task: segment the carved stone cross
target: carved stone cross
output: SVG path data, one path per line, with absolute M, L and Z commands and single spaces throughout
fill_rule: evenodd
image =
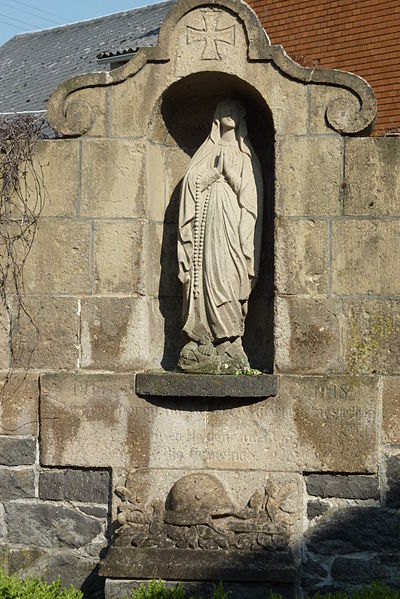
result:
M 234 25 L 224 28 L 218 28 L 218 23 L 219 17 L 211 14 L 202 14 L 204 26 L 201 30 L 191 26 L 187 26 L 187 41 L 188 45 L 199 42 L 204 42 L 204 49 L 201 58 L 203 60 L 221 60 L 222 57 L 219 51 L 217 42 L 221 42 L 230 45 L 235 45 L 235 27 Z

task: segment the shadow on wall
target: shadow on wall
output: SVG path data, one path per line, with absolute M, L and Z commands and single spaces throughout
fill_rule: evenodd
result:
M 167 148 L 175 147 L 191 157 L 206 138 L 209 133 L 216 105 L 222 98 L 231 97 L 237 99 L 246 107 L 249 138 L 261 163 L 264 185 L 263 237 L 259 280 L 250 298 L 244 338 L 244 346 L 252 367 L 271 372 L 273 367 L 273 313 L 274 263 L 274 131 L 271 113 L 260 94 L 250 85 L 237 77 L 221 73 L 198 73 L 187 77 L 168 88 L 161 101 L 161 105 L 153 118 L 150 137 Z M 181 303 L 182 289 L 177 277 L 177 257 L 176 252 L 178 219 L 181 178 L 168 198 L 164 221 L 161 255 L 161 275 L 159 287 L 160 307 L 164 319 L 165 343 L 162 365 L 164 369 L 171 370 L 175 368 L 184 341 L 181 337 Z

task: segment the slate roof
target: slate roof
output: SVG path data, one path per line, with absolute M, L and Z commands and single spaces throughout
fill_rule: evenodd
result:
M 29 111 L 33 112 L 44 110 L 51 93 L 58 84 L 76 74 L 104 70 L 107 66 L 98 62 L 98 55 L 113 56 L 124 53 L 129 49 L 135 51 L 138 47 L 155 45 L 157 42 L 160 25 L 176 0 L 169 0 L 156 4 L 50 29 L 16 35 L 0 48 L 0 113 Z

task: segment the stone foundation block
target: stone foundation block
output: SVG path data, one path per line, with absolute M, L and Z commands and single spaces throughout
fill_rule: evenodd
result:
M 377 580 L 383 581 L 389 575 L 389 568 L 378 558 L 365 558 L 337 557 L 332 564 L 331 575 L 334 580 L 346 582 L 353 584 L 357 584 L 368 583 Z
M 0 501 L 4 501 L 18 499 L 33 498 L 35 495 L 35 478 L 34 471 L 26 469 L 18 470 L 11 470 L 3 468 L 0 468 Z
M 325 498 L 332 497 L 354 499 L 379 499 L 379 482 L 378 478 L 374 476 L 358 475 L 340 475 L 318 474 L 311 474 L 306 477 L 306 486 L 308 494 Z
M 18 577 L 23 578 L 30 576 L 40 576 L 49 584 L 54 581 L 59 577 L 62 585 L 67 587 L 71 584 L 77 588 L 81 588 L 87 597 L 97 597 L 104 585 L 103 581 L 97 574 L 97 560 L 92 558 L 85 557 L 77 551 L 66 549 L 61 550 L 53 549 L 49 551 L 43 548 L 35 547 L 20 548 L 11 548 L 9 551 L 9 572 L 17 574 Z
M 0 437 L 0 465 L 11 466 L 29 465 L 34 464 L 36 457 L 36 439 L 31 437 L 21 438 L 6 437 Z
M 48 500 L 62 500 L 84 502 L 103 503 L 108 504 L 109 494 L 110 476 L 108 471 L 94 470 L 82 470 L 69 469 L 61 471 L 54 470 L 42 471 L 39 478 L 39 495 L 41 499 Z
M 387 487 L 386 500 L 387 506 L 394 508 L 400 507 L 400 455 L 393 455 L 387 456 L 386 463 L 386 479 Z
M 367 551 L 381 555 L 383 559 L 399 552 L 400 544 L 400 515 L 396 511 L 375 507 L 351 506 L 327 514 L 321 518 L 316 526 L 309 529 L 305 537 L 307 548 L 316 555 L 349 554 Z
M 64 547 L 75 548 L 84 546 L 102 532 L 102 526 L 100 522 L 82 514 L 73 508 L 41 502 L 33 502 L 31 503 L 10 503 L 5 505 L 7 530 L 8 529 L 8 541 L 13 544 L 32 545 L 39 547 L 49 547 L 60 548 Z
M 319 500 L 311 500 L 313 501 L 308 501 L 307 506 L 307 516 L 309 520 L 311 520 L 323 514 L 329 510 L 329 505 Z

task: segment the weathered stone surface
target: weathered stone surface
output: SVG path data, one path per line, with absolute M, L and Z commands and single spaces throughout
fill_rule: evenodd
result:
M 59 297 L 53 298 L 31 296 L 26 298 L 26 308 L 34 323 L 23 313 L 19 321 L 20 335 L 19 339 L 21 350 L 17 365 L 21 368 L 30 368 L 72 369 L 76 367 L 79 354 L 78 345 L 78 299 Z
M 386 482 L 387 484 L 386 501 L 387 506 L 391 507 L 396 508 L 400 507 L 400 455 L 388 455 L 386 461 Z
M 5 518 L 5 512 L 3 504 L 0 503 L 0 540 L 1 542 L 6 539 L 7 533 Z M 3 564 L 2 566 L 2 549 L 1 551 L 2 546 L 0 544 L 0 568 L 6 569 L 5 568 Z
M 77 209 L 79 158 L 79 141 L 64 139 L 62 140 L 39 140 L 35 146 L 35 158 L 41 166 L 43 174 L 44 190 L 44 196 L 45 200 L 43 209 L 42 217 L 50 216 L 65 217 L 75 216 Z M 29 198 L 32 205 L 36 204 L 35 188 L 32 178 L 28 172 L 27 179 L 27 186 L 30 191 Z
M 201 468 L 207 465 L 211 468 L 286 470 L 291 468 L 312 471 L 374 472 L 377 467 L 376 409 L 378 400 L 377 381 L 369 378 L 363 381 L 349 377 L 281 377 L 278 382 L 279 396 L 256 402 L 247 400 L 238 405 L 237 400 L 228 400 L 222 405 L 219 399 L 200 400 L 168 399 L 147 401 L 136 396 L 134 389 L 134 377 L 127 375 L 60 375 L 43 376 L 41 410 L 41 458 L 44 465 L 104 466 L 169 468 L 172 462 L 177 467 Z M 104 432 L 99 438 L 99 429 Z
M 344 557 L 336 557 L 332 565 L 331 575 L 334 580 L 345 581 L 353 584 L 357 584 L 371 582 L 377 580 L 381 581 L 387 577 L 390 571 L 386 564 L 382 562 L 379 558 L 372 559 Z
M 337 88 L 328 86 L 310 85 L 310 107 L 309 130 L 310 134 L 337 134 L 332 128 L 328 126 L 326 118 L 326 111 L 331 101 L 339 98 L 344 99 L 353 105 L 355 112 L 358 110 L 359 102 L 357 97 L 347 90 L 343 89 L 338 90 Z
M 0 310 L 0 368 L 7 370 L 9 366 L 9 362 L 10 358 L 9 353 L 9 318 L 7 313 L 3 306 L 2 306 Z
M 163 222 L 165 211 L 165 156 L 166 148 L 158 144 L 148 143 L 147 146 L 147 159 L 149 167 L 150 175 L 148 178 L 149 215 L 151 221 Z
M 178 278 L 178 269 L 177 246 L 178 229 L 176 224 L 167 223 L 163 224 L 157 224 L 151 223 L 148 230 L 149 260 L 148 259 L 147 285 L 150 294 L 159 297 L 173 297 L 180 298 L 182 295 L 182 286 Z
M 201 375 L 190 375 L 179 373 L 153 372 L 155 373 L 137 373 L 136 378 L 136 390 L 139 395 L 169 397 L 167 396 L 182 397 L 269 397 L 277 394 L 277 379 L 272 375 Z
M 80 511 L 87 515 L 98 518 L 103 519 L 107 518 L 108 514 L 108 508 L 105 506 L 86 506 L 80 505 L 79 508 Z
M 184 149 L 177 147 L 175 148 L 166 148 L 166 161 L 165 168 L 166 178 L 165 182 L 166 188 L 166 207 L 165 218 L 166 222 L 177 223 L 178 219 L 179 199 L 181 187 L 181 183 L 187 168 L 190 161 L 190 157 Z
M 53 550 L 49 551 L 37 548 L 28 548 L 24 549 L 18 548 L 10 551 L 10 572 L 15 572 L 19 577 L 24 578 L 28 576 L 36 576 L 40 575 L 47 583 L 53 582 L 59 575 L 62 585 L 67 587 L 71 584 L 76 588 L 80 588 L 88 599 L 97 599 L 104 584 L 102 580 L 97 574 L 97 560 L 84 557 L 77 552 L 67 549 L 60 551 Z
M 100 522 L 84 515 L 72 508 L 46 503 L 10 503 L 5 505 L 8 534 L 8 538 L 11 543 L 27 545 L 35 545 L 41 547 L 52 547 L 56 548 L 66 547 L 75 548 L 82 547 L 98 535 L 103 530 Z
M 270 591 L 282 596 L 285 599 L 291 599 L 294 595 L 294 590 L 293 585 L 286 584 L 248 582 L 244 583 L 236 583 L 224 582 L 224 590 L 228 595 L 230 599 L 264 599 L 269 596 Z M 142 586 L 147 587 L 149 580 L 122 580 L 107 578 L 105 581 L 105 599 L 125 599 L 131 594 L 132 590 L 137 590 Z M 211 599 L 213 595 L 213 583 L 207 582 L 190 582 L 184 581 L 180 585 L 187 596 L 194 597 L 198 599 Z M 169 581 L 162 581 L 168 590 L 177 586 L 178 581 Z
M 302 565 L 301 587 L 303 591 L 309 593 L 309 591 L 313 590 L 313 587 L 318 584 L 323 580 L 327 578 L 328 572 L 326 568 L 321 565 L 318 561 L 308 558 Z
M 85 369 L 124 371 L 140 370 L 146 367 L 149 359 L 149 300 L 140 297 L 134 298 L 103 297 L 83 299 L 81 303 L 81 367 Z
M 154 72 L 150 80 L 144 70 L 139 71 L 134 77 L 128 79 L 119 85 L 112 87 L 111 92 L 112 95 L 110 117 L 111 115 L 111 135 L 114 137 L 124 137 L 128 136 L 139 137 L 143 137 L 146 135 L 149 123 L 143 116 L 148 111 L 148 107 L 155 105 L 161 93 L 165 88 L 165 72 L 161 68 L 159 72 Z M 126 111 L 126 106 L 131 106 L 136 108 L 130 111 Z M 158 139 L 155 141 L 162 141 Z
M 152 579 L 154 575 L 154 564 L 157 564 L 157 571 L 160 578 L 190 580 L 216 580 L 242 581 L 245 579 L 251 581 L 294 581 L 296 576 L 296 569 L 290 562 L 290 558 L 286 554 L 271 556 L 267 560 L 262 553 L 232 552 L 228 554 L 222 551 L 200 550 L 187 551 L 179 549 L 159 549 L 155 548 L 139 549 L 132 547 L 111 547 L 106 560 L 100 567 L 100 574 L 107 577 L 124 578 L 137 578 Z
M 325 512 L 329 510 L 329 505 L 319 500 L 313 500 L 307 502 L 307 516 L 309 520 L 311 520 L 325 513 Z
M 275 362 L 278 372 L 286 372 L 303 373 L 334 372 L 339 370 L 339 305 L 337 301 L 332 299 L 314 299 L 291 297 L 276 297 L 275 327 Z
M 346 138 L 345 145 L 345 192 L 344 210 L 346 215 L 371 215 L 396 216 L 400 215 L 400 138 L 376 137 L 374 138 Z
M 150 324 L 149 355 L 150 360 L 146 369 L 154 369 L 175 370 L 177 365 L 182 344 L 182 337 L 181 332 L 182 322 L 181 311 L 182 313 L 181 299 L 173 297 L 164 297 L 159 299 L 154 298 L 149 302 L 150 315 L 149 320 Z
M 0 501 L 18 499 L 33 498 L 35 495 L 35 478 L 34 471 L 25 469 L 15 470 L 11 470 L 4 468 L 0 468 Z
M 58 222 L 40 221 L 37 235 L 27 259 L 24 270 L 24 280 L 26 292 L 66 293 L 70 294 L 89 293 L 89 252 L 90 224 L 85 222 L 69 221 Z
M 144 144 L 128 140 L 85 140 L 82 144 L 82 165 L 80 207 L 80 215 L 87 217 L 111 217 L 115 218 L 138 217 L 144 216 L 145 208 L 145 167 L 146 149 Z
M 206 413 L 198 411 L 199 405 L 192 401 L 191 410 L 185 410 L 174 400 L 163 401 L 162 405 L 139 398 L 135 395 L 135 378 L 131 375 L 88 375 L 61 374 L 44 376 L 42 380 L 41 423 L 41 460 L 44 465 L 68 465 L 94 467 L 104 466 L 133 467 L 169 467 L 173 461 L 176 467 L 184 466 L 201 467 L 204 463 L 205 431 Z M 193 446 L 195 440 L 200 442 Z
M 144 257 L 144 225 L 138 221 L 96 222 L 94 226 L 94 254 L 93 289 L 95 293 L 144 293 L 144 285 L 143 263 Z
M 341 148 L 339 139 L 318 137 L 314 138 L 298 137 L 276 137 L 276 211 L 278 215 L 338 215 L 341 169 Z
M 283 80 L 279 75 L 279 70 L 275 68 L 270 64 L 265 64 L 262 73 L 256 69 L 253 70 L 251 81 L 255 84 L 264 95 L 273 115 L 275 133 L 280 136 L 303 135 L 307 134 L 307 119 L 308 115 L 307 102 L 307 87 L 295 81 Z M 292 111 L 287 109 L 289 105 L 293 107 Z
M 394 553 L 399 552 L 400 542 L 400 516 L 396 511 L 388 510 L 378 507 L 365 507 L 351 506 L 323 516 L 317 525 L 309 530 L 306 534 L 306 541 L 308 549 L 317 554 L 325 555 L 353 553 L 364 551 Z
M 276 291 L 282 294 L 304 294 L 314 296 L 320 294 L 327 295 L 328 289 L 328 223 L 324 221 L 305 220 L 301 221 L 293 221 L 283 218 L 277 218 L 275 224 L 275 265 L 276 273 L 275 277 Z
M 8 544 L 1 544 L 0 547 L 0 568 L 6 573 L 4 574 L 9 574 L 9 548 Z
M 35 435 L 37 431 L 38 397 L 39 397 L 38 380 L 38 375 L 29 374 L 14 374 L 6 385 L 4 379 L 0 383 L 0 435 Z
M 394 377 L 382 377 L 382 413 L 383 411 L 382 420 L 382 429 L 383 443 L 391 443 L 395 444 L 400 443 L 400 377 L 392 376 Z
M 378 443 L 378 407 L 379 403 L 378 382 L 372 377 L 314 377 L 295 378 L 291 383 L 292 378 L 285 379 L 286 391 L 293 399 L 293 417 L 301 449 L 300 458 L 303 464 L 303 470 L 313 471 L 354 472 L 376 472 L 378 465 L 377 455 Z
M 318 471 L 375 472 L 377 468 L 377 412 L 378 404 L 377 381 L 373 379 L 362 380 L 349 377 L 289 377 L 279 376 L 278 381 L 278 396 L 252 405 L 242 405 L 228 411 L 221 406 L 211 403 L 207 421 L 208 440 L 207 447 L 207 465 L 211 468 L 236 468 L 242 470 L 249 468 L 260 468 L 268 470 L 295 470 Z
M 400 373 L 400 300 L 349 300 L 344 302 L 343 315 L 345 370 L 354 374 L 369 373 L 395 374 Z
M 397 252 L 392 252 L 400 236 L 400 221 L 368 221 L 346 220 L 334 222 L 332 226 L 332 289 L 334 293 L 347 295 L 356 294 L 369 294 L 400 295 L 400 284 L 398 274 L 400 270 L 400 257 Z
M 109 495 L 110 476 L 108 471 L 94 470 L 82 470 L 69 469 L 62 471 L 41 471 L 39 479 L 39 495 L 41 499 L 50 500 L 63 500 L 83 502 L 108 503 Z
M 79 105 L 88 105 L 92 113 L 91 115 L 92 125 L 87 134 L 87 136 L 105 136 L 107 133 L 107 98 L 108 90 L 102 87 L 94 88 L 88 88 L 79 90 L 71 94 L 68 99 L 66 104 L 68 109 L 72 103 L 77 109 L 75 113 L 77 117 L 79 110 Z
M 21 438 L 16 438 L 4 436 L 5 437 L 0 437 L 0 465 L 11 466 L 29 465 L 34 464 L 36 456 L 36 439 L 31 437 Z
M 332 497 L 354 499 L 379 499 L 379 482 L 377 477 L 364 475 L 345 475 L 311 474 L 306 477 L 306 487 L 309 495 L 319 496 L 324 498 L 328 497 Z

